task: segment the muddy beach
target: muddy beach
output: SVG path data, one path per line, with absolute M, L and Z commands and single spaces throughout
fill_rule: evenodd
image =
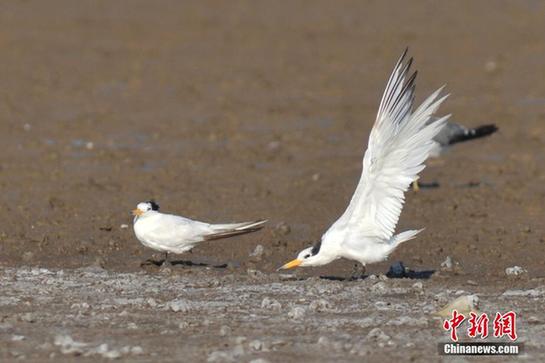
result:
M 544 361 L 545 318 L 542 311 L 545 288 L 545 206 L 545 60 L 545 5 L 535 1 L 480 3 L 376 2 L 208 2 L 112 3 L 108 2 L 28 1 L 0 4 L 0 141 L 3 146 L 0 156 L 0 361 L 73 361 L 77 360 L 178 361 L 184 356 L 196 361 L 385 361 L 441 361 L 436 344 L 449 339 L 432 313 L 459 295 L 478 294 L 482 311 L 517 309 L 524 352 L 518 360 Z M 368 266 L 365 280 L 347 281 L 354 264 L 343 260 L 324 267 L 297 270 L 289 277 L 275 271 L 304 247 L 315 242 L 345 208 L 360 175 L 362 155 L 384 85 L 397 57 L 407 45 L 416 61 L 418 102 L 442 84 L 451 95 L 439 111 L 470 127 L 494 122 L 500 130 L 488 138 L 455 146 L 440 158 L 430 160 L 421 177 L 422 191 L 408 192 L 398 230 L 426 227 L 424 232 L 395 252 L 387 262 Z M 133 235 L 130 212 L 138 202 L 154 198 L 164 211 L 214 223 L 269 218 L 267 228 L 254 234 L 203 244 L 188 254 L 177 256 L 170 272 L 143 261 L 162 258 L 140 245 Z M 415 273 L 405 278 L 386 278 L 387 270 L 398 260 Z M 509 279 L 504 269 L 520 265 L 528 273 Z M 457 266 L 449 270 L 440 265 L 450 256 Z M 260 244 L 264 251 L 250 256 Z

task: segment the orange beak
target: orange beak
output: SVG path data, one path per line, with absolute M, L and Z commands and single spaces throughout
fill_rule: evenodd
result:
M 294 268 L 302 264 L 302 260 L 298 259 L 295 259 L 285 264 L 278 269 L 279 270 L 285 269 L 289 269 Z
M 140 216 L 144 213 L 142 211 L 138 209 L 134 209 L 132 212 L 132 215 L 135 216 Z

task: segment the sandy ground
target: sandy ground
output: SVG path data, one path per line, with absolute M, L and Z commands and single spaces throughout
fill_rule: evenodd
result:
M 186 356 L 205 361 L 215 352 L 242 353 L 231 357 L 239 362 L 261 357 L 271 361 L 331 360 L 392 359 L 440 360 L 434 343 L 446 338 L 424 306 L 437 308 L 460 290 L 478 294 L 487 309 L 520 309 L 526 361 L 543 361 L 543 305 L 545 228 L 545 82 L 545 4 L 537 1 L 491 2 L 339 2 L 119 2 L 24 1 L 0 3 L 0 185 L 0 278 L 0 359 L 8 361 L 16 358 L 70 360 L 80 353 L 96 360 L 97 352 L 62 353 L 55 336 L 124 350 L 121 359 L 174 361 Z M 282 281 L 274 269 L 318 238 L 344 210 L 358 180 L 364 146 L 389 72 L 404 47 L 409 46 L 419 72 L 418 100 L 445 83 L 451 96 L 440 111 L 469 126 L 495 122 L 501 130 L 489 138 L 455 147 L 440 159 L 432 160 L 420 180 L 440 186 L 408 194 L 398 230 L 426 227 L 419 238 L 401 247 L 388 262 L 368 267 L 367 275 L 384 275 L 392 262 L 401 261 L 413 271 L 437 271 L 448 255 L 460 264 L 455 272 L 431 274 L 429 279 L 394 279 L 382 281 L 387 287 L 405 289 L 403 293 L 373 292 L 374 280 L 347 281 L 318 278 L 349 276 L 353 264 L 344 260 L 325 267 L 295 272 L 296 281 Z M 162 210 L 216 223 L 269 218 L 269 228 L 255 234 L 207 244 L 182 257 L 169 274 L 141 263 L 154 254 L 140 245 L 133 235 L 129 213 L 138 202 L 155 197 Z M 375 326 L 385 331 L 395 345 L 362 344 Z M 425 325 L 388 325 L 389 320 L 408 315 L 425 320 Z M 522 279 L 507 279 L 504 268 L 517 265 L 529 271 Z M 164 305 L 177 298 L 188 302 L 190 308 L 174 313 Z M 318 314 L 308 306 L 319 297 L 334 307 Z M 542 291 L 536 295 L 501 298 L 508 289 Z M 282 308 L 273 313 L 261 305 L 266 297 L 277 300 Z M 410 306 L 381 312 L 376 301 Z M 302 306 L 308 314 L 295 320 L 288 315 L 294 306 Z M 265 248 L 260 259 L 248 257 L 258 244 Z M 247 344 L 257 339 L 267 348 L 254 350 Z M 413 283 L 423 282 L 422 294 L 414 291 Z M 141 301 L 116 303 L 115 298 Z M 20 317 L 31 312 L 32 323 Z M 224 324 L 231 333 L 219 334 Z M 138 345 L 141 355 L 129 352 Z
M 519 282 L 516 289 L 497 286 L 493 288 L 460 282 L 451 276 L 435 277 L 430 281 L 407 279 L 387 279 L 373 275 L 363 280 L 350 282 L 318 278 L 294 280 L 285 275 L 265 274 L 253 271 L 245 275 L 220 274 L 200 268 L 174 274 L 116 273 L 96 268 L 54 271 L 35 269 L 2 269 L 3 293 L 0 302 L 4 316 L 0 329 L 4 350 L 0 357 L 7 360 L 23 359 L 35 362 L 69 360 L 75 356 L 92 361 L 102 358 L 141 361 L 166 361 L 249 362 L 259 358 L 270 362 L 299 361 L 325 362 L 338 361 L 424 361 L 437 360 L 437 343 L 448 341 L 440 327 L 443 319 L 433 316 L 444 304 L 460 296 L 476 293 L 480 298 L 479 311 L 490 313 L 515 309 L 519 315 L 519 342 L 524 344 L 524 352 L 519 357 L 525 361 L 543 361 L 545 342 L 544 318 L 542 305 L 545 294 L 545 280 L 540 280 L 538 287 L 530 288 L 528 283 Z M 493 361 L 513 361 L 506 358 L 493 357 Z

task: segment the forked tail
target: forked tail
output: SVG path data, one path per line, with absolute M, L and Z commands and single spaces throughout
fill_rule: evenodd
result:
M 411 230 L 405 231 L 393 236 L 390 240 L 390 244 L 392 244 L 395 246 L 397 246 L 402 243 L 409 240 L 416 238 L 417 234 L 424 230 L 425 229 L 421 229 L 419 230 Z
M 257 231 L 262 229 L 267 220 L 258 220 L 256 221 L 239 223 L 227 224 L 219 224 L 211 225 L 213 232 L 209 234 L 204 236 L 204 240 L 212 240 L 221 239 L 253 232 Z

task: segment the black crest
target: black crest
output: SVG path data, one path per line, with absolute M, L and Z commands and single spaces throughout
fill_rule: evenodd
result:
M 149 203 L 151 206 L 152 210 L 157 211 L 159 210 L 159 206 L 154 200 L 150 200 L 145 203 Z
M 314 256 L 318 254 L 320 250 L 322 241 L 320 239 L 313 247 L 311 251 L 312 256 Z

